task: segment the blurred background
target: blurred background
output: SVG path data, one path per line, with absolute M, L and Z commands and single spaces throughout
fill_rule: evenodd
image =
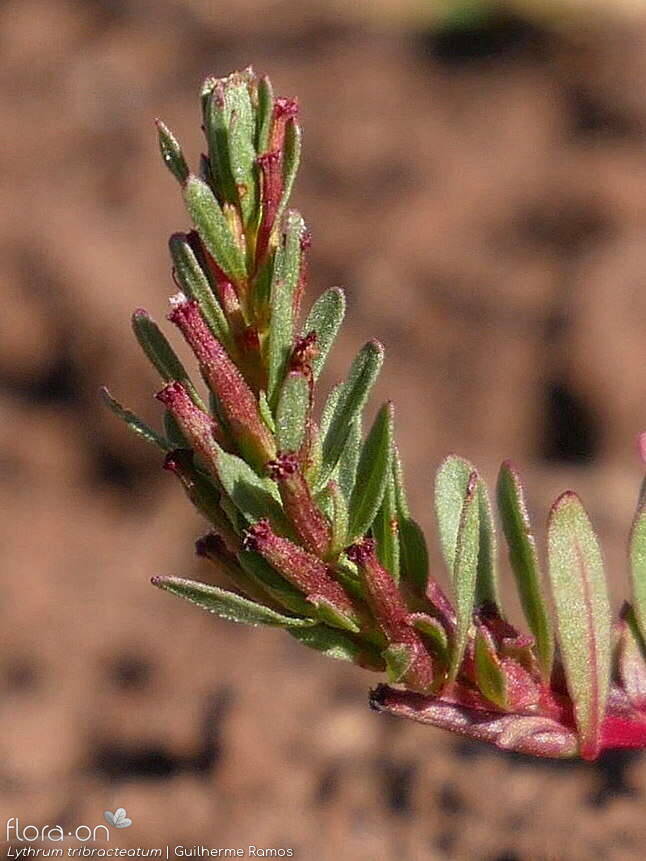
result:
M 156 380 L 129 333 L 129 312 L 141 305 L 161 319 L 171 291 L 166 236 L 187 224 L 175 183 L 160 162 L 152 119 L 159 115 L 174 129 L 194 163 L 201 148 L 197 95 L 202 78 L 250 65 L 271 76 L 277 93 L 299 96 L 305 133 L 303 166 L 295 197 L 312 231 L 312 293 L 337 283 L 348 289 L 349 319 L 329 366 L 326 385 L 340 379 L 359 344 L 375 335 L 388 347 L 378 395 L 394 397 L 414 512 L 435 544 L 431 497 L 434 469 L 453 450 L 474 460 L 492 482 L 500 460 L 510 456 L 522 466 L 539 532 L 553 497 L 570 485 L 579 490 L 604 541 L 615 603 L 626 593 L 625 543 L 641 475 L 634 438 L 646 425 L 646 13 L 643 0 L 519 0 L 503 6 L 482 2 L 236 0 L 4 0 L 0 5 L 0 507 L 2 589 L 0 599 L 0 830 L 12 815 L 25 824 L 97 825 L 105 809 L 125 806 L 134 826 L 112 837 L 113 846 L 288 847 L 304 859 L 478 859 L 643 859 L 646 842 L 646 756 L 615 753 L 595 765 L 544 763 L 498 753 L 428 728 L 377 716 L 366 708 L 370 675 L 309 652 L 280 632 L 244 629 L 218 621 L 149 587 L 153 573 L 201 574 L 191 546 L 203 527 L 155 452 L 131 437 L 96 401 L 101 382 L 150 421 L 157 421 Z

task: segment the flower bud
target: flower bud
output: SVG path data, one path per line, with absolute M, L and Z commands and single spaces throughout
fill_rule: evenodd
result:
M 210 389 L 217 398 L 229 429 L 243 457 L 251 463 L 258 472 L 263 470 L 267 462 L 275 457 L 275 446 L 272 436 L 260 416 L 254 394 L 220 342 L 214 337 L 200 313 L 198 304 L 181 296 L 175 300 L 169 319 L 178 326 L 197 357 L 203 375 Z
M 387 639 L 394 646 L 403 646 L 408 653 L 409 665 L 402 679 L 409 687 L 422 692 L 430 690 L 433 682 L 433 661 L 424 644 L 420 635 L 409 621 L 409 612 L 390 573 L 383 567 L 376 556 L 374 539 L 367 538 L 347 549 L 348 558 L 356 564 L 360 573 L 367 601 L 376 620 Z
M 325 516 L 315 504 L 308 484 L 304 477 L 296 453 L 280 453 L 277 458 L 268 464 L 269 475 L 277 483 L 285 511 L 305 547 L 314 554 L 324 557 L 329 553 L 331 540 L 331 528 Z
M 304 592 L 310 602 L 316 606 L 324 620 L 335 626 L 354 631 L 358 630 L 358 618 L 354 607 L 341 585 L 335 580 L 331 571 L 324 562 L 289 540 L 276 535 L 267 520 L 261 520 L 247 531 L 244 542 L 244 548 L 260 553 L 270 564 L 290 582 Z

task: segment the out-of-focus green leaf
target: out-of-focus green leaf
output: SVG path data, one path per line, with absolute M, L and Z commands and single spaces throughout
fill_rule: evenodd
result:
M 479 478 L 477 472 L 473 471 L 467 480 L 456 537 L 452 571 L 457 623 L 454 644 L 449 671 L 449 682 L 456 679 L 466 647 L 472 622 L 478 571 L 479 535 L 479 513 L 478 484 Z
M 332 345 L 336 337 L 344 317 L 346 305 L 345 295 L 342 289 L 335 287 L 324 292 L 315 302 L 308 316 L 302 331 L 303 337 L 313 331 L 316 333 L 316 346 L 317 354 L 311 363 L 313 378 L 317 380 L 323 368 Z
M 169 243 L 169 247 L 177 280 L 187 297 L 198 302 L 201 312 L 216 338 L 231 352 L 232 341 L 229 323 L 218 301 L 214 295 L 208 280 L 193 252 L 184 234 L 178 233 L 171 236 Z
M 583 758 L 594 759 L 598 754 L 610 678 L 611 652 L 610 609 L 599 544 L 586 512 L 575 493 L 568 491 L 558 498 L 551 511 L 548 528 L 548 546 L 549 572 L 556 614 L 556 629 L 569 692 L 573 702 L 580 743 L 580 753 Z
M 331 476 L 336 467 L 352 429 L 353 424 L 360 415 L 383 362 L 383 347 L 378 341 L 371 341 L 363 347 L 353 362 L 347 379 L 341 388 L 339 396 L 323 441 L 323 458 L 319 483 L 323 486 Z
M 382 406 L 363 445 L 357 469 L 357 477 L 349 504 L 349 524 L 348 529 L 351 542 L 356 541 L 369 530 L 380 507 L 391 472 L 392 460 L 394 414 L 392 402 Z
M 278 450 L 282 452 L 295 452 L 299 451 L 303 442 L 310 408 L 310 391 L 309 382 L 301 372 L 291 372 L 286 377 L 281 388 L 276 411 L 276 438 Z
M 117 417 L 124 421 L 131 431 L 147 441 L 157 446 L 163 451 L 169 451 L 172 447 L 169 442 L 132 412 L 124 407 L 115 399 L 112 396 L 106 387 L 102 387 L 100 390 L 101 397 L 104 403 Z
M 437 472 L 435 486 L 435 506 L 443 555 L 449 571 L 453 571 L 456 549 L 456 542 L 463 500 L 469 478 L 474 470 L 473 465 L 466 460 L 455 455 L 449 455 L 443 462 Z M 480 477 L 478 483 L 478 493 L 480 533 L 479 544 L 478 574 L 475 599 L 478 605 L 489 602 L 499 606 L 496 573 L 496 542 L 492 511 L 486 486 Z
M 641 499 L 633 525 L 630 540 L 630 566 L 632 585 L 632 596 L 635 615 L 638 622 L 642 637 L 646 640 L 646 499 Z
M 622 685 L 632 706 L 639 711 L 646 711 L 646 644 L 642 638 L 633 609 L 627 605 L 623 610 L 619 626 L 618 670 Z
M 184 197 L 189 214 L 202 240 L 220 268 L 237 284 L 245 281 L 247 273 L 244 253 L 237 243 L 221 207 L 208 185 L 196 176 L 189 176 L 184 189 Z
M 162 158 L 169 170 L 182 185 L 188 178 L 190 172 L 182 152 L 180 145 L 172 133 L 162 121 L 158 120 L 156 122 L 158 132 L 159 144 Z
M 293 298 L 298 282 L 301 260 L 301 241 L 305 228 L 302 217 L 296 211 L 290 211 L 285 220 L 285 229 L 284 242 L 277 250 L 271 286 L 271 316 L 268 340 L 267 362 L 268 366 L 268 399 L 271 406 L 275 407 L 278 393 L 293 346 L 294 335 Z
M 132 328 L 137 340 L 145 354 L 165 382 L 174 381 L 181 382 L 195 404 L 203 410 L 204 404 L 188 375 L 184 367 L 166 338 L 147 312 L 139 308 L 132 316 Z
M 176 595 L 226 620 L 253 626 L 266 625 L 284 628 L 298 628 L 314 626 L 315 622 L 311 619 L 294 618 L 283 615 L 269 608 L 245 598 L 217 587 L 178 577 L 165 576 L 152 578 L 153 584 L 164 590 Z
M 377 554 L 382 564 L 392 575 L 395 581 L 399 582 L 400 547 L 398 514 L 397 510 L 394 473 L 394 468 L 391 463 L 391 468 L 380 508 L 372 525 L 372 532 L 377 544 Z
M 510 462 L 504 462 L 501 467 L 497 485 L 497 501 L 503 529 L 508 545 L 510 562 L 516 581 L 524 613 L 536 643 L 536 651 L 543 677 L 547 681 L 551 675 L 554 653 L 554 636 L 546 602 L 542 590 L 540 566 L 535 540 L 533 535 L 525 501 L 523 486 L 518 473 Z

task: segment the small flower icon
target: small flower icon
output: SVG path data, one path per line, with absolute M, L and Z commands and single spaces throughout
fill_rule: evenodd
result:
M 126 828 L 132 825 L 132 820 L 127 817 L 125 808 L 121 807 L 115 810 L 114 813 L 109 810 L 104 811 L 104 817 L 108 824 L 116 828 Z

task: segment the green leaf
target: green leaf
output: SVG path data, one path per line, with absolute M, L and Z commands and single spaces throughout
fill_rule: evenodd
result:
M 253 523 L 265 517 L 269 518 L 277 531 L 284 535 L 292 533 L 279 502 L 279 496 L 275 484 L 268 479 L 260 478 L 248 464 L 237 456 L 224 451 L 218 447 L 217 458 L 217 466 L 218 478 L 229 497 L 249 522 Z
M 283 191 L 276 218 L 278 220 L 289 201 L 300 162 L 302 143 L 302 134 L 301 129 L 295 118 L 290 118 L 287 122 L 285 128 L 285 134 L 283 152 Z
M 377 555 L 382 564 L 392 575 L 396 583 L 399 581 L 400 549 L 399 528 L 393 468 L 391 467 L 381 505 L 372 525 L 372 532 L 377 544 Z
M 444 658 L 448 649 L 448 638 L 444 626 L 435 618 L 423 613 L 411 613 L 408 618 L 409 622 L 421 633 L 431 641 L 434 651 Z
M 377 341 L 371 341 L 363 347 L 353 362 L 347 379 L 342 387 L 330 421 L 329 427 L 323 440 L 323 460 L 319 480 L 320 484 L 325 484 L 334 471 L 350 434 L 355 421 L 360 415 L 383 362 L 383 346 Z
M 196 176 L 190 176 L 184 188 L 184 197 L 189 214 L 202 240 L 220 268 L 236 283 L 243 283 L 247 277 L 244 253 L 238 245 L 220 205 L 208 185 Z
M 162 589 L 178 596 L 226 620 L 253 626 L 266 625 L 284 628 L 300 628 L 315 625 L 313 620 L 285 616 L 269 608 L 245 598 L 217 587 L 183 578 L 167 576 L 152 578 L 152 583 Z
M 509 549 L 509 559 L 516 581 L 524 613 L 536 643 L 536 652 L 543 677 L 546 681 L 550 678 L 554 654 L 554 637 L 547 605 L 542 592 L 542 582 L 539 559 L 526 505 L 522 483 L 516 470 L 510 462 L 504 462 L 501 467 L 497 485 L 497 501 L 503 529 Z
M 273 117 L 274 97 L 272 86 L 270 80 L 265 76 L 260 79 L 258 83 L 257 98 L 258 103 L 257 112 L 257 128 L 256 147 L 259 154 L 267 152 L 269 144 Z
M 157 120 L 156 123 L 158 131 L 159 144 L 162 158 L 169 170 L 182 185 L 187 179 L 190 172 L 184 157 L 180 146 L 173 134 L 161 120 Z
M 274 434 L 276 430 L 275 422 L 268 403 L 265 391 L 261 390 L 258 397 L 258 405 L 260 414 L 268 429 Z
M 305 227 L 302 217 L 293 210 L 287 216 L 285 223 L 285 232 L 283 244 L 277 249 L 271 288 L 271 315 L 268 339 L 268 399 L 271 406 L 275 406 L 279 388 L 285 374 L 286 368 L 293 346 L 294 335 L 293 298 L 298 283 L 301 261 L 301 240 Z
M 330 481 L 326 489 L 331 501 L 330 512 L 330 518 L 332 529 L 331 547 L 330 552 L 332 556 L 342 551 L 348 544 L 348 511 L 346 499 L 338 484 L 334 481 Z
M 345 294 L 340 288 L 336 287 L 326 291 L 316 300 L 308 316 L 302 331 L 303 337 L 313 331 L 316 333 L 316 343 L 317 355 L 311 362 L 313 377 L 315 382 L 320 375 L 330 350 L 339 330 L 345 314 L 346 305 Z
M 646 639 L 646 499 L 641 499 L 640 504 L 633 523 L 630 539 L 630 566 L 632 586 L 632 594 L 634 610 L 642 636 Z
M 427 586 L 429 573 L 429 558 L 427 544 L 423 531 L 416 521 L 409 517 L 399 521 L 400 561 L 401 577 L 413 586 L 419 594 L 424 594 Z
M 414 588 L 415 592 L 420 595 L 425 595 L 429 573 L 429 559 L 425 536 L 416 521 L 411 518 L 405 489 L 402 465 L 398 449 L 394 445 L 393 468 L 393 482 L 399 526 L 400 563 L 401 577 Z
M 392 683 L 398 683 L 403 679 L 410 668 L 413 661 L 413 655 L 410 648 L 404 644 L 392 644 L 381 653 L 386 663 L 388 680 Z
M 332 604 L 333 603 L 320 595 L 312 599 L 319 620 L 333 627 L 349 631 L 353 633 L 359 633 L 359 628 L 355 621 Z
M 383 670 L 383 663 L 378 654 L 368 646 L 356 642 L 352 637 L 337 629 L 333 629 L 322 624 L 307 628 L 289 629 L 289 633 L 301 643 L 324 654 L 328 657 L 355 663 L 361 666 L 379 671 Z
M 452 570 L 457 622 L 454 645 L 449 672 L 449 682 L 454 681 L 457 677 L 468 640 L 474 606 L 477 581 L 479 546 L 479 513 L 478 484 L 479 478 L 477 472 L 473 471 L 468 478 L 457 531 Z
M 208 280 L 184 234 L 178 233 L 171 236 L 169 246 L 176 278 L 186 296 L 198 302 L 201 312 L 216 338 L 231 352 L 232 339 L 228 321 L 218 301 L 214 295 Z
M 365 534 L 371 526 L 380 507 L 391 472 L 392 461 L 394 410 L 390 401 L 381 408 L 364 443 L 358 465 L 356 482 L 349 502 L 349 525 L 348 530 L 351 544 Z
M 292 372 L 287 375 L 281 388 L 276 411 L 276 438 L 278 450 L 282 452 L 298 452 L 303 442 L 310 409 L 310 385 L 305 376 L 299 372 Z
M 506 678 L 502 668 L 494 645 L 487 630 L 479 625 L 476 630 L 474 650 L 474 660 L 476 683 L 483 695 L 493 703 L 501 708 L 505 708 L 507 704 L 507 689 Z
M 255 127 L 255 119 L 248 88 L 245 82 L 227 89 L 227 94 L 231 108 L 228 137 L 230 166 L 245 226 L 255 217 L 258 200 L 257 191 L 257 184 L 256 152 L 254 143 Z
M 475 470 L 472 464 L 466 460 L 455 455 L 449 455 L 442 463 L 436 475 L 435 492 L 435 506 L 443 555 L 449 571 L 453 570 L 456 548 L 456 541 L 463 500 L 469 478 Z M 479 606 L 488 601 L 499 606 L 496 571 L 496 542 L 492 511 L 487 488 L 480 477 L 478 483 L 479 519 L 480 527 L 478 571 L 475 601 Z
M 204 404 L 188 375 L 182 363 L 175 353 L 170 344 L 157 325 L 145 310 L 139 309 L 132 315 L 132 327 L 137 340 L 145 354 L 165 382 L 177 381 L 183 384 L 194 403 L 201 409 L 205 409 Z
M 599 754 L 601 726 L 604 716 L 610 678 L 611 650 L 610 609 L 599 544 L 586 512 L 576 494 L 568 490 L 557 500 L 551 511 L 548 526 L 548 546 L 549 572 L 556 614 L 556 627 L 569 693 L 573 702 L 580 743 L 581 757 L 592 760 Z
M 227 92 L 231 78 L 214 80 L 205 99 L 204 124 L 208 147 L 211 170 L 220 199 L 232 204 L 237 201 L 237 191 L 233 177 L 230 161 L 229 138 L 229 125 L 231 114 L 231 108 L 227 98 Z
M 358 466 L 363 444 L 362 435 L 362 419 L 359 415 L 353 423 L 339 460 L 335 473 L 338 477 L 339 485 L 347 501 L 349 502 L 356 484 Z
M 639 711 L 646 712 L 646 645 L 640 633 L 633 609 L 629 606 L 625 606 L 622 610 L 622 617 L 619 623 L 618 669 L 621 682 L 624 690 L 632 706 Z
M 144 439 L 148 442 L 157 446 L 163 451 L 169 451 L 172 447 L 163 437 L 150 427 L 131 411 L 125 408 L 116 400 L 111 395 L 106 387 L 100 388 L 100 395 L 105 405 L 119 418 L 124 421 L 132 432 Z

